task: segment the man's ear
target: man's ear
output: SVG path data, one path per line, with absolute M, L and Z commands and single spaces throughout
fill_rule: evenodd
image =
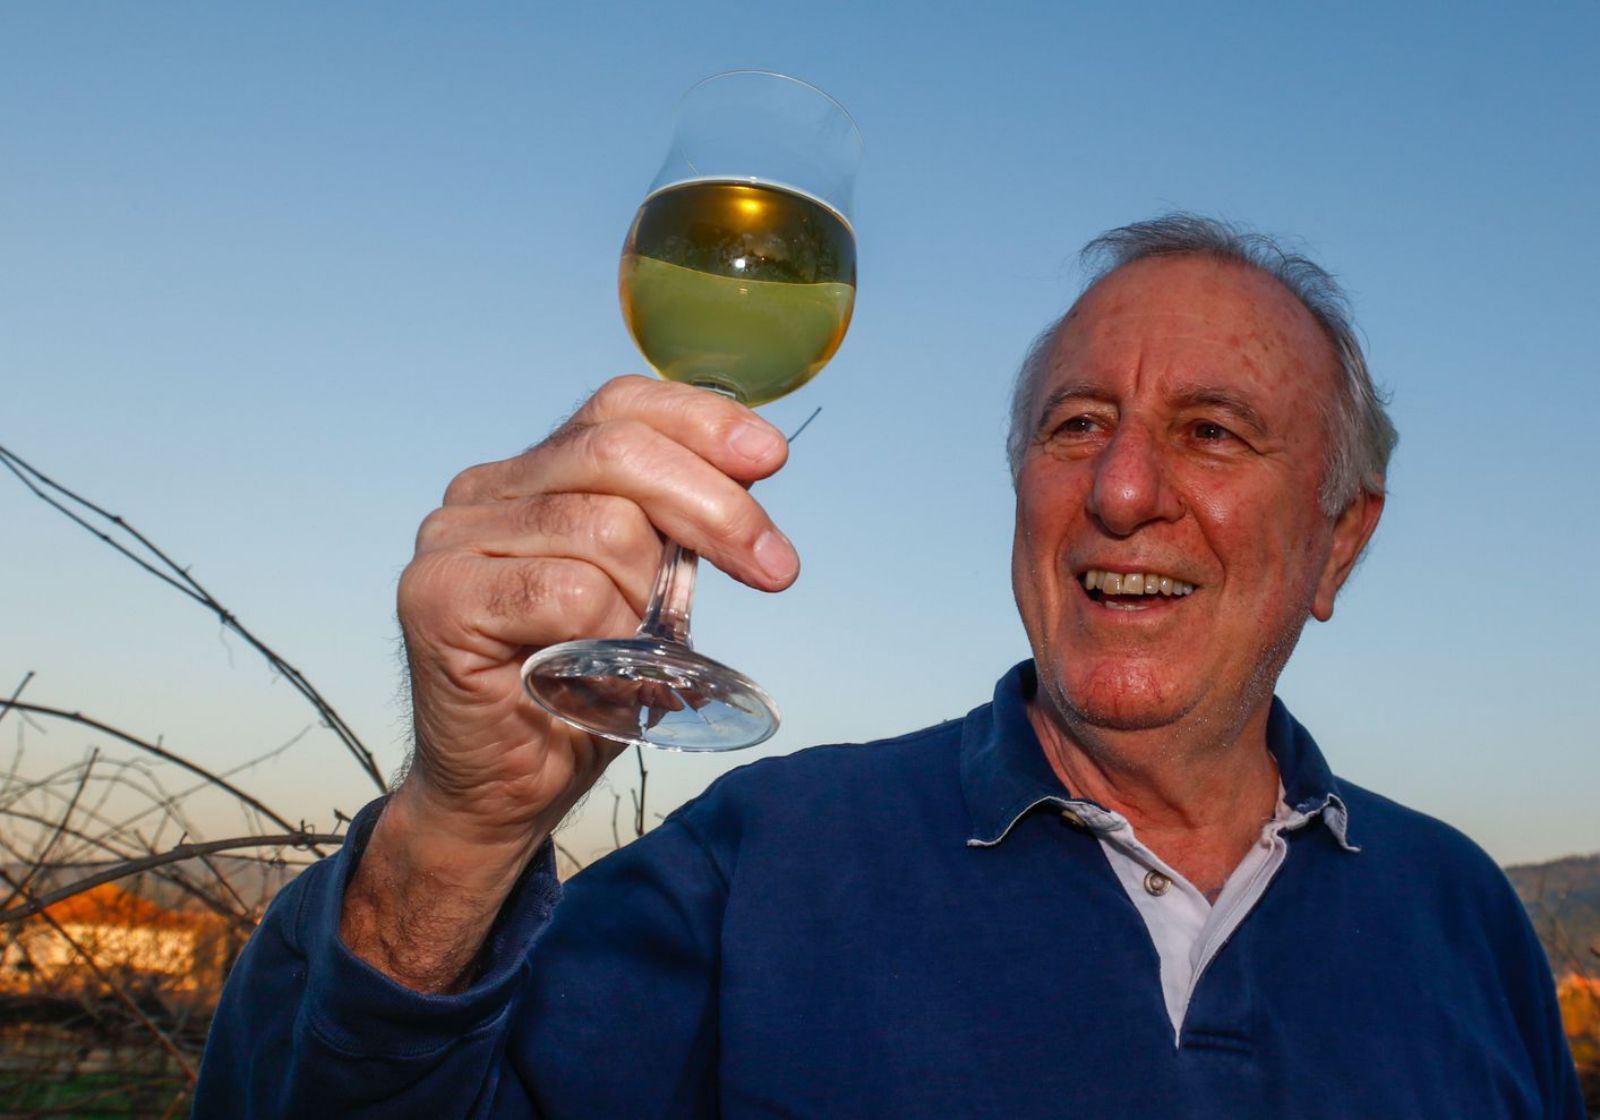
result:
M 1338 516 L 1334 525 L 1332 546 L 1318 585 L 1312 609 L 1312 616 L 1323 623 L 1331 619 L 1337 594 L 1348 577 L 1378 524 L 1385 502 L 1384 495 L 1369 493 L 1363 490 L 1358 493 Z

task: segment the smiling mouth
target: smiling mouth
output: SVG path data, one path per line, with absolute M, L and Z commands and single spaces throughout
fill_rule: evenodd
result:
M 1099 569 L 1089 569 L 1079 578 L 1090 600 L 1111 609 L 1130 610 L 1147 609 L 1163 601 L 1185 597 L 1195 591 L 1195 585 L 1158 572 L 1130 573 L 1111 572 Z

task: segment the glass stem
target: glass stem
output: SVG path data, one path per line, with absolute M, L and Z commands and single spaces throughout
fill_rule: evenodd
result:
M 690 615 L 696 579 L 698 554 L 668 539 L 649 603 L 637 634 L 641 637 L 676 643 L 692 648 L 690 633 Z
M 637 636 L 675 643 L 691 648 L 690 618 L 697 573 L 698 554 L 668 539 L 665 553 Z M 727 387 L 712 381 L 696 382 L 696 386 L 733 400 L 740 398 Z

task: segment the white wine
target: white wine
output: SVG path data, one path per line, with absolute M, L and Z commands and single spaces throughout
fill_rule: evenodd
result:
M 750 405 L 762 404 L 794 390 L 814 376 L 837 351 L 850 321 L 855 297 L 855 252 L 853 232 L 842 216 L 814 199 L 786 189 L 747 182 L 704 180 L 677 184 L 651 194 L 640 207 L 624 247 L 619 284 L 624 319 L 645 357 L 663 378 L 725 391 Z

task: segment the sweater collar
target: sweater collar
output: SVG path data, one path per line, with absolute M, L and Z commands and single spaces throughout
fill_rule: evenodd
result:
M 975 709 L 964 720 L 961 751 L 961 784 L 971 819 L 970 846 L 989 847 L 1000 843 L 1022 817 L 1044 804 L 1094 819 L 1106 817 L 1108 810 L 1092 801 L 1072 796 L 1051 768 L 1025 711 L 1038 686 L 1034 663 L 1029 659 L 1012 668 L 998 683 L 991 703 Z M 1267 746 L 1277 761 L 1286 804 L 1299 816 L 1320 818 L 1341 846 L 1350 851 L 1358 850 L 1348 837 L 1348 810 L 1337 783 L 1314 740 L 1275 696 L 1267 720 Z

